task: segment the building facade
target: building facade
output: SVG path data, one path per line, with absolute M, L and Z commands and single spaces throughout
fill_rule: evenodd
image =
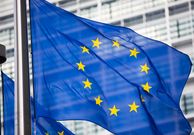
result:
M 77 15 L 94 20 L 102 22 L 109 23 L 115 25 L 128 27 L 134 30 L 140 34 L 148 37 L 162 41 L 168 44 L 189 55 L 194 64 L 194 0 L 48 0 L 52 3 L 56 5 Z M 13 6 L 14 0 L 0 0 L 0 43 L 6 45 L 8 61 L 3 65 L 4 72 L 8 74 L 12 77 L 14 77 L 14 31 Z M 190 76 L 186 86 L 184 90 L 180 105 L 186 117 L 190 122 L 194 129 L 194 68 L 192 68 L 192 72 Z M 92 124 L 88 122 L 74 121 L 62 122 L 77 135 L 100 135 L 111 134 L 96 125 Z M 30 58 L 29 60 L 31 63 L 31 53 L 29 53 Z M 32 73 L 31 64 L 30 66 L 30 74 Z M 29 46 L 29 50 L 31 50 L 30 45 Z M 194 131 L 192 134 L 194 135 Z M 29 34 L 30 37 L 30 31 Z

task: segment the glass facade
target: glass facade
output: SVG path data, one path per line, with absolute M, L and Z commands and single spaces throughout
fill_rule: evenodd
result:
M 141 34 L 145 36 L 159 40 L 169 44 L 181 51 L 188 54 L 191 58 L 193 64 L 194 62 L 194 0 L 49 0 L 57 6 L 83 17 L 115 25 L 129 27 Z M 8 58 L 6 63 L 2 67 L 5 73 L 7 73 L 13 77 L 14 77 L 14 38 L 13 15 L 13 0 L 0 0 L 0 43 L 6 45 Z M 185 88 L 180 104 L 183 111 L 193 127 L 194 127 L 194 92 L 191 90 L 194 90 L 194 69 L 192 66 L 192 73 Z M 93 135 L 100 135 L 111 134 L 106 132 L 101 128 L 88 122 L 74 121 L 69 122 L 62 122 L 78 135 L 84 135 L 88 134 Z M 32 73 L 31 64 L 30 65 L 30 74 Z M 30 60 L 31 63 L 31 53 L 29 51 Z
M 186 114 L 193 113 L 194 112 L 194 108 L 193 97 L 192 93 L 188 93 L 190 94 L 186 94 L 182 96 L 182 101 L 181 99 L 182 104 L 181 104 L 183 112 Z

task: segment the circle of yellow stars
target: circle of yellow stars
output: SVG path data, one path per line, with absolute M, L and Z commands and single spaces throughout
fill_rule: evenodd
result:
M 140 106 L 134 101 L 132 102 L 134 103 L 128 104 L 129 108 L 129 112 L 133 112 L 137 113 Z M 121 110 L 115 105 L 112 106 L 112 107 L 108 109 L 110 112 L 110 116 L 115 115 L 113 116 L 118 116 L 118 112 Z M 135 48 L 129 50 L 130 54 L 129 56 L 137 59 L 140 52 Z M 94 48 L 95 48 L 99 49 L 102 43 L 99 39 L 98 36 L 96 39 L 92 40 L 93 45 L 91 46 Z M 143 73 L 148 74 L 150 69 L 147 63 L 140 65 L 140 69 L 141 68 L 140 72 L 145 72 Z M 85 80 L 81 82 L 84 84 L 84 89 L 92 89 L 92 83 L 88 78 Z M 144 91 L 148 92 L 149 93 L 151 88 L 152 88 L 149 83 L 150 82 L 146 82 L 146 83 L 141 85 Z M 84 72 L 85 70 L 86 65 L 81 61 L 78 63 L 76 63 L 77 65 L 78 70 L 80 70 Z M 101 106 L 101 105 L 103 102 L 103 101 L 101 97 L 102 96 L 98 96 L 94 98 L 95 102 L 96 105 Z M 85 53 L 90 54 L 90 49 L 85 46 L 80 46 L 81 50 L 82 48 L 82 53 Z M 114 41 L 113 39 L 112 43 L 112 47 L 120 48 L 121 45 L 120 44 L 118 40 Z M 145 102 L 145 100 L 141 94 L 141 98 L 140 96 L 142 102 Z M 58 132 L 58 135 L 63 135 L 63 132 Z M 46 135 L 48 135 L 47 133 Z

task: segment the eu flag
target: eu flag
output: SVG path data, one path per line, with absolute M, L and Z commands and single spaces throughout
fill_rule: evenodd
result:
M 3 92 L 3 103 L 4 125 L 4 135 L 14 135 L 14 83 L 7 75 L 2 72 L 2 76 Z M 48 118 L 42 118 L 44 117 L 37 118 L 36 123 L 36 132 L 34 132 L 34 117 L 32 117 L 32 134 L 41 135 L 56 135 L 54 134 L 63 135 L 74 135 L 73 133 L 66 128 L 60 123 Z M 31 97 L 32 114 L 34 112 L 33 107 L 33 101 Z
M 71 131 L 64 127 L 61 123 L 57 122 L 56 121 L 49 118 L 39 117 L 36 123 L 36 135 L 74 135 Z
M 149 135 L 161 135 L 165 134 L 172 135 L 189 135 L 191 131 L 191 127 L 185 118 L 180 108 L 179 103 L 182 91 L 187 80 L 191 69 L 191 62 L 188 56 L 169 46 L 161 42 L 147 38 L 138 34 L 132 30 L 124 27 L 113 26 L 79 17 L 55 6 L 44 0 L 31 0 L 30 5 L 31 21 L 32 43 L 33 67 L 34 80 L 35 100 L 41 105 L 36 105 L 36 110 L 37 116 L 49 117 L 56 120 L 88 120 L 101 126 L 115 134 L 128 135 L 140 135 L 144 134 Z

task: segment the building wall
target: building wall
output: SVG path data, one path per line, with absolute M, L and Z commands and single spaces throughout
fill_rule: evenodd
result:
M 183 52 L 188 54 L 191 58 L 194 64 L 194 0 L 48 0 L 57 6 L 74 13 L 80 16 L 88 18 L 94 20 L 121 26 L 129 27 L 139 33 L 145 36 L 165 42 Z M 0 0 L 0 43 L 5 44 L 7 48 L 7 54 L 8 60 L 3 66 L 3 70 L 14 78 L 14 39 L 13 16 L 13 0 Z M 194 90 L 194 72 L 194 68 L 192 68 L 192 72 L 186 86 L 180 103 L 183 111 L 193 127 L 194 129 Z M 101 128 L 93 124 L 87 122 L 75 121 L 69 122 L 62 122 L 68 127 L 78 135 L 84 135 L 88 134 L 92 135 L 101 134 L 105 135 L 105 131 Z M 29 53 L 30 59 L 29 61 L 31 62 L 31 53 Z M 30 64 L 30 74 L 32 72 Z

